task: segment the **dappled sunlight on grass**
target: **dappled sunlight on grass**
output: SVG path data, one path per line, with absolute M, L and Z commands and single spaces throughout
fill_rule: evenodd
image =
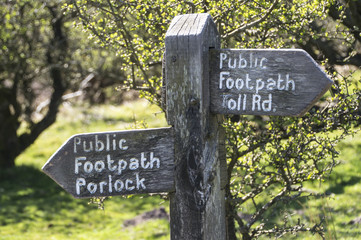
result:
M 38 140 L 17 159 L 17 168 L 6 170 L 0 170 L 0 240 L 47 239 L 120 239 L 124 240 L 139 239 L 169 239 L 169 222 L 165 219 L 155 219 L 143 222 L 138 225 L 125 227 L 122 223 L 144 212 L 163 207 L 169 212 L 168 201 L 156 196 L 113 197 L 105 201 L 105 210 L 100 210 L 96 204 L 89 204 L 89 199 L 74 199 L 45 174 L 41 172 L 41 168 L 50 156 L 71 136 L 78 133 L 110 131 L 135 128 L 140 128 L 146 126 L 150 128 L 167 126 L 164 114 L 160 113 L 160 109 L 142 100 L 118 106 L 96 106 L 89 108 L 74 106 L 63 106 L 56 123 L 40 136 Z M 361 195 L 361 133 L 357 133 L 354 138 L 350 137 L 341 142 L 338 146 L 341 164 L 336 167 L 328 180 L 324 182 L 317 182 L 304 186 L 308 191 L 320 194 L 315 202 L 306 197 L 295 203 L 287 205 L 280 204 L 274 207 L 273 212 L 267 216 L 274 223 L 279 222 L 282 214 L 287 210 L 290 223 L 296 223 L 298 219 L 312 227 L 316 223 L 322 218 L 325 218 L 326 239 L 361 239 L 360 224 L 351 224 L 351 221 L 361 216 L 361 206 L 359 202 Z M 313 240 L 322 238 L 308 233 L 301 233 L 296 236 L 289 234 L 284 239 L 306 239 Z M 244 205 L 244 212 L 252 211 L 252 206 Z
M 31 147 L 26 150 L 16 161 L 17 168 L 0 171 L 0 240 L 11 239 L 90 239 L 169 239 L 169 224 L 167 220 L 161 219 L 149 220 L 136 226 L 124 227 L 123 221 L 130 219 L 142 213 L 163 206 L 168 212 L 168 202 L 157 196 L 149 197 L 145 196 L 121 197 L 113 197 L 105 201 L 105 210 L 100 210 L 96 204 L 89 204 L 89 199 L 75 199 L 41 171 L 41 168 L 50 156 L 69 138 L 75 134 L 89 132 L 114 131 L 125 129 L 142 128 L 146 126 L 150 128 L 166 126 L 165 118 L 158 107 L 151 105 L 143 99 L 118 106 L 105 105 L 88 108 L 77 106 L 63 106 L 55 124 L 42 134 Z

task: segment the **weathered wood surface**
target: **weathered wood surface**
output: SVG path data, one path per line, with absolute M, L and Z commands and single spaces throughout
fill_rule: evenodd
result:
M 174 190 L 174 176 L 173 172 L 174 164 L 174 143 L 172 130 L 169 128 L 123 131 L 113 132 L 91 133 L 72 136 L 48 161 L 43 167 L 43 171 L 48 175 L 68 192 L 77 198 L 98 197 L 144 193 L 153 193 L 168 192 Z
M 218 50 L 212 50 L 210 54 L 211 98 L 211 111 L 215 113 L 224 114 L 249 115 L 268 115 L 291 116 L 301 116 L 307 112 L 315 103 L 331 86 L 332 82 L 307 52 L 299 49 L 277 49 L 273 50 L 267 49 L 222 49 Z
M 222 171 L 221 166 L 226 166 L 222 162 L 225 158 L 219 156 L 225 152 L 220 150 L 222 147 L 223 131 L 219 126 L 219 118 L 209 112 L 209 48 L 219 48 L 219 36 L 214 23 L 209 14 L 190 14 L 188 15 L 181 15 L 174 18 L 166 34 L 165 43 L 165 68 L 167 115 L 168 123 L 173 126 L 175 139 L 175 192 L 170 194 L 171 239 L 204 240 L 219 239 L 226 239 L 224 193 L 222 183 Z

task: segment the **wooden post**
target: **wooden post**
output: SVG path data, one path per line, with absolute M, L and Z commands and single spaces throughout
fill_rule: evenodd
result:
M 189 14 L 177 16 L 173 20 L 165 37 L 165 64 L 167 115 L 168 123 L 174 127 L 175 147 L 175 192 L 170 194 L 171 239 L 185 239 L 190 240 L 195 239 L 214 240 L 226 239 L 225 220 L 225 199 L 223 178 L 225 163 L 225 158 L 222 151 L 224 135 L 219 123 L 218 116 L 210 113 L 209 72 L 209 50 L 220 48 L 219 36 L 210 14 Z

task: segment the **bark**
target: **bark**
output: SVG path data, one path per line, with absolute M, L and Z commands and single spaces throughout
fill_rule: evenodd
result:
M 32 126 L 29 133 L 25 133 L 19 137 L 20 145 L 20 150 L 19 154 L 32 144 L 38 138 L 40 134 L 55 122 L 59 107 L 62 101 L 62 97 L 66 89 L 65 79 L 62 66 L 67 55 L 67 48 L 68 48 L 66 36 L 63 31 L 64 23 L 62 14 L 56 11 L 55 7 L 48 7 L 49 10 L 53 17 L 52 23 L 53 37 L 51 44 L 47 52 L 47 63 L 50 67 L 50 76 L 52 80 L 53 91 L 50 102 L 48 111 L 42 120 Z
M 7 100 L 10 99 L 10 92 L 7 91 L 3 89 L 0 93 L 0 152 L 0 168 L 9 168 L 15 166 L 15 158 L 17 154 L 19 148 L 18 144 L 17 131 L 19 125 L 17 119 L 13 115 L 11 109 L 11 103 Z
M 27 66 L 22 66 L 21 69 L 17 69 L 14 75 L 12 89 L 0 88 L 0 168 L 9 168 L 15 166 L 15 159 L 18 156 L 37 139 L 42 132 L 55 122 L 59 107 L 62 101 L 62 97 L 66 89 L 66 84 L 62 66 L 67 56 L 67 37 L 64 31 L 64 26 L 63 15 L 54 7 L 47 7 L 52 16 L 49 20 L 51 23 L 53 36 L 47 50 L 46 63 L 49 67 L 49 74 L 52 81 L 53 91 L 50 102 L 48 111 L 42 120 L 35 124 L 31 123 L 30 130 L 19 136 L 17 132 L 20 125 L 19 118 L 21 115 L 20 101 L 17 95 L 20 81 L 26 81 L 26 71 L 23 69 Z

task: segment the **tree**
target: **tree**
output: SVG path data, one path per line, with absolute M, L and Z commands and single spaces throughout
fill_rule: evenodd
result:
M 75 16 L 65 15 L 58 1 L 34 1 L 23 0 L 19 1 L 7 1 L 0 6 L 0 133 L 0 168 L 14 167 L 16 157 L 32 144 L 42 132 L 55 122 L 58 111 L 66 91 L 75 92 L 74 96 L 82 95 L 91 102 L 100 102 L 103 88 L 114 84 L 122 76 L 121 72 L 113 66 L 120 64 L 118 59 L 112 54 L 106 54 L 95 45 L 89 42 L 82 32 L 68 27 Z M 90 90 L 93 94 L 87 94 Z
M 68 2 L 67 9 L 78 14 L 84 26 L 96 41 L 115 50 L 124 62 L 122 68 L 127 74 L 126 87 L 141 90 L 144 96 L 155 103 L 161 104 L 161 66 L 165 33 L 172 18 L 179 14 L 208 12 L 212 15 L 218 27 L 223 47 L 258 48 L 301 47 L 308 51 L 315 59 L 319 60 L 335 81 L 330 93 L 303 118 L 252 116 L 228 116 L 225 126 L 227 133 L 227 153 L 228 171 L 226 191 L 227 203 L 227 226 L 230 240 L 240 236 L 244 239 L 255 239 L 262 235 L 280 237 L 286 234 L 307 231 L 324 237 L 323 218 L 313 225 L 307 226 L 299 219 L 295 218 L 291 225 L 285 206 L 303 199 L 317 196 L 304 189 L 305 182 L 324 181 L 337 163 L 336 159 L 338 154 L 335 148 L 336 143 L 348 135 L 353 133 L 352 126 L 359 123 L 359 112 L 360 90 L 353 81 L 350 74 L 345 75 L 338 71 L 338 65 L 351 65 L 360 68 L 360 33 L 359 29 L 360 1 L 336 1 L 326 0 L 310 1 L 304 0 L 282 1 L 199 1 L 156 0 L 132 1 L 120 1 L 74 0 Z M 276 223 L 268 219 L 279 211 L 284 213 L 278 217 L 283 221 Z
M 68 39 L 64 29 L 64 17 L 55 4 L 48 4 L 44 2 L 34 2 L 24 0 L 16 2 L 8 1 L 0 7 L 1 20 L 0 37 L 1 35 L 0 64 L 0 127 L 1 138 L 0 143 L 0 168 L 14 167 L 15 158 L 30 145 L 31 145 L 40 134 L 55 121 L 62 96 L 67 87 L 64 72 L 65 65 L 68 54 Z M 41 120 L 35 123 L 32 116 L 36 95 L 35 88 L 41 87 L 42 83 L 39 79 L 51 78 L 53 90 L 49 107 L 47 112 Z M 26 123 L 26 130 L 19 134 L 21 122 Z

